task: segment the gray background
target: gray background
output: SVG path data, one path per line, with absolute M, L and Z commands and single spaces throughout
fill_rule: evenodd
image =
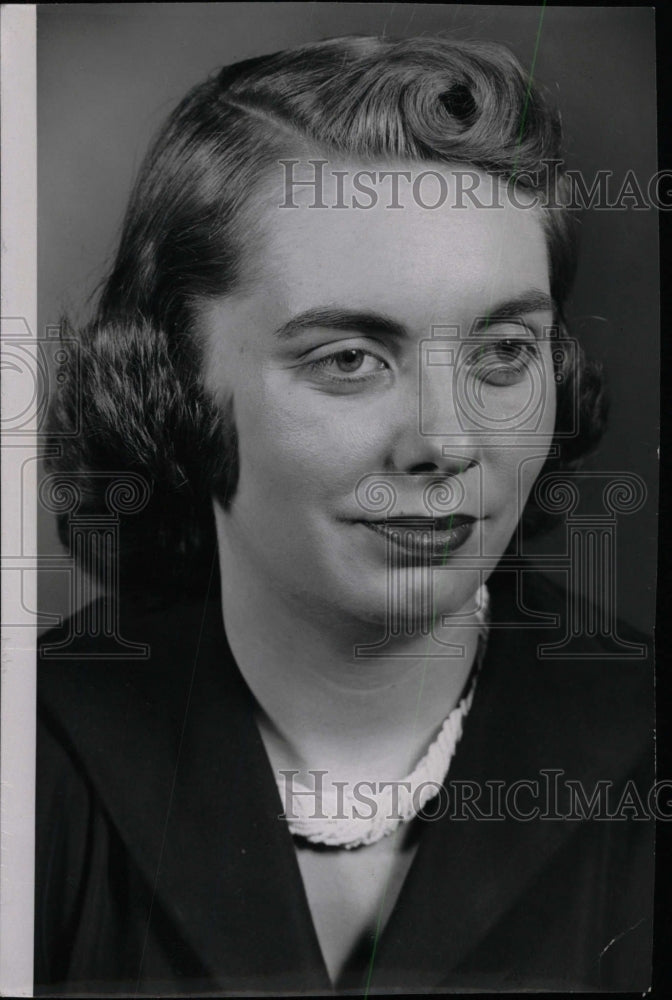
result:
M 131 184 L 152 135 L 187 89 L 226 63 L 333 35 L 382 33 L 397 37 L 444 32 L 459 38 L 487 39 L 507 43 L 526 69 L 532 65 L 542 8 L 401 4 L 278 3 L 232 3 L 228 4 L 82 4 L 38 5 L 38 313 L 41 332 L 66 312 L 75 323 L 89 318 L 92 296 L 113 253 Z M 647 484 L 648 500 L 639 512 L 618 521 L 618 614 L 643 630 L 650 631 L 654 617 L 657 495 L 659 289 L 656 212 L 630 210 L 591 211 L 583 215 L 581 264 L 568 315 L 587 352 L 605 364 L 612 397 L 610 429 L 589 469 L 636 472 Z M 652 9 L 548 7 L 543 13 L 534 77 L 561 106 L 569 166 L 582 170 L 589 179 L 600 169 L 614 170 L 617 189 L 629 168 L 644 185 L 656 170 L 656 138 L 654 16 Z M 42 612 L 66 614 L 70 611 L 67 572 L 41 570 L 39 604 Z M 52 515 L 39 511 L 39 549 L 45 557 L 61 551 Z M 558 552 L 562 539 L 558 533 L 535 547 Z

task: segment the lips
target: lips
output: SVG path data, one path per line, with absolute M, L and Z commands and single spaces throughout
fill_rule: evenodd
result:
M 466 515 L 453 514 L 442 517 L 433 518 L 425 516 L 415 517 L 408 517 L 359 522 L 377 534 L 389 544 L 402 551 L 413 560 L 426 561 L 444 561 L 465 544 L 473 532 L 476 518 Z

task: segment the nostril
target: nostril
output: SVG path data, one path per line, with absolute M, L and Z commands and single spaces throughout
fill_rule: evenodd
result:
M 429 474 L 438 472 L 439 470 L 437 465 L 431 462 L 419 463 L 408 470 L 410 474 Z
M 471 459 L 464 457 L 458 460 L 458 472 L 463 473 L 478 465 L 477 459 Z
M 445 455 L 440 463 L 431 462 L 416 463 L 409 467 L 407 471 L 409 475 L 428 475 L 436 477 L 453 476 L 461 475 L 479 464 L 477 460 L 469 457 L 457 455 Z

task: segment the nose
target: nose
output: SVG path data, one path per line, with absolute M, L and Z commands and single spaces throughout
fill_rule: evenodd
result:
M 460 414 L 455 396 L 455 367 L 443 359 L 452 358 L 450 354 L 437 354 L 438 361 L 426 352 L 420 358 L 419 378 L 412 390 L 409 385 L 409 398 L 403 408 L 403 414 L 398 426 L 393 451 L 393 464 L 397 470 L 413 474 L 457 476 L 480 463 L 479 441 Z

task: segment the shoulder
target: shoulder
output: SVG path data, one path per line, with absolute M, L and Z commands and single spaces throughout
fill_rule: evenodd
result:
M 212 769 L 235 757 L 248 706 L 241 696 L 241 682 L 226 643 L 218 602 L 175 605 L 151 610 L 126 607 L 112 627 L 101 628 L 111 607 L 101 600 L 43 637 L 38 649 L 37 718 L 37 841 L 41 884 L 49 883 L 53 851 L 64 850 L 75 860 L 95 842 L 100 847 L 108 836 L 108 827 L 119 832 L 142 870 L 150 870 L 161 844 L 163 824 L 174 797 L 176 777 L 198 797 L 213 779 Z M 63 829 L 63 850 L 53 841 L 52 830 Z M 81 862 L 72 860 L 72 872 Z
M 205 678 L 216 662 L 222 674 L 229 654 L 221 622 L 221 613 L 217 602 L 188 603 L 151 609 L 126 605 L 117 617 L 105 599 L 100 599 L 43 636 L 38 645 L 37 674 L 38 777 L 53 786 L 62 777 L 64 764 L 85 775 L 104 774 L 107 782 L 114 782 L 116 772 L 126 781 L 134 775 L 141 779 L 145 766 L 155 778 L 161 772 L 160 760 L 173 760 L 179 742 L 196 669 Z
M 37 651 L 38 681 L 38 705 L 39 709 L 66 712 L 74 694 L 79 707 L 94 705 L 96 700 L 122 697 L 130 689 L 136 689 L 151 699 L 152 692 L 168 701 L 207 637 L 224 643 L 223 630 L 218 634 L 218 609 L 214 602 L 173 604 L 151 608 L 125 603 L 121 609 L 104 597 L 80 609 L 60 626 L 51 630 L 39 639 Z
M 649 774 L 652 770 L 655 720 L 653 649 L 652 639 L 595 606 L 554 579 L 525 566 L 514 571 L 496 571 L 490 583 L 492 620 L 483 680 L 491 682 L 492 710 L 508 712 L 519 748 L 528 745 L 530 754 L 544 766 L 556 766 L 555 762 L 570 761 L 578 772 L 590 771 L 595 777 L 622 777 L 644 765 Z
M 568 681 L 575 675 L 585 681 L 593 676 L 607 681 L 609 673 L 645 680 L 652 678 L 653 656 L 653 638 L 616 615 L 611 593 L 599 603 L 589 595 L 567 587 L 560 574 L 552 577 L 522 562 L 514 567 L 496 570 L 488 582 L 491 598 L 491 632 L 506 633 L 523 652 L 552 673 L 555 664 Z

